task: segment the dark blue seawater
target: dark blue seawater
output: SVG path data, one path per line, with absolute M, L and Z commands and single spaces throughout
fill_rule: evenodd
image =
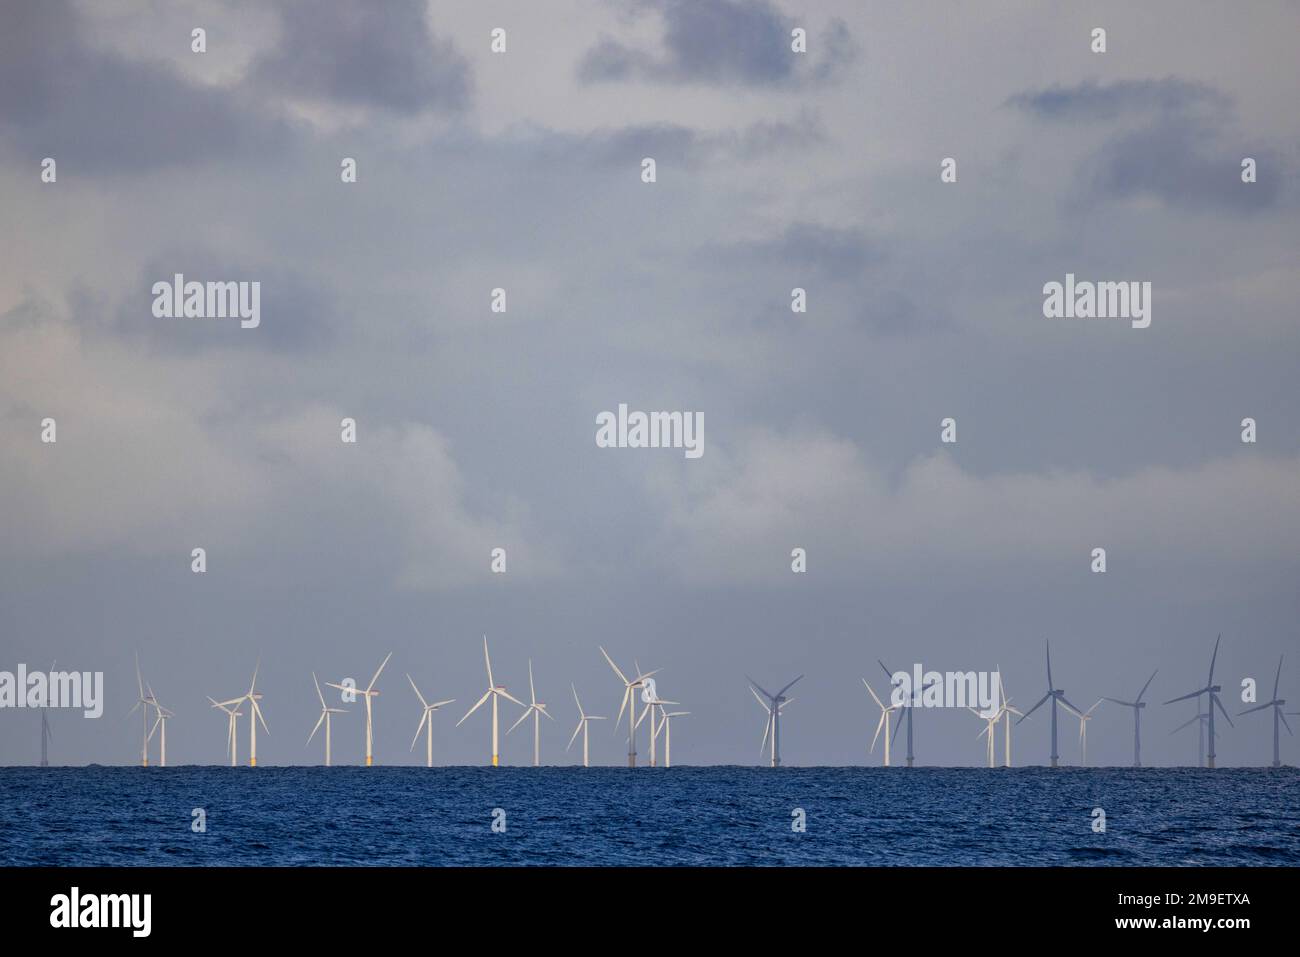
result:
M 682 767 L 667 769 L 591 768 L 150 768 L 0 768 L 0 865 L 286 865 L 721 864 L 748 865 L 1300 865 L 1300 772 L 1295 769 L 951 769 Z M 206 809 L 207 833 L 191 832 L 192 808 Z M 794 808 L 807 812 L 807 833 L 791 831 Z M 494 807 L 506 811 L 506 833 L 491 832 Z M 1105 810 L 1106 833 L 1092 831 L 1093 808 Z

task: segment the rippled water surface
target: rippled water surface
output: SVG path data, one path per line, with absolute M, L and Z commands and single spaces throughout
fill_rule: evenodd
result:
M 1295 769 L 1026 769 L 743 768 L 360 768 L 0 768 L 0 864 L 112 865 L 151 864 L 385 864 L 389 865 L 622 864 L 986 865 L 1011 864 L 1295 865 L 1300 862 L 1300 772 Z M 206 809 L 206 833 L 191 831 L 194 808 Z M 1105 810 L 1106 833 L 1093 832 L 1093 809 Z M 806 833 L 791 830 L 796 807 L 806 812 Z M 505 833 L 491 831 L 497 807 L 505 811 Z

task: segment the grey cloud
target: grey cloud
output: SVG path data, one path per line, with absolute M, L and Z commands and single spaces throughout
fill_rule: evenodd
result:
M 636 80 L 677 83 L 737 84 L 759 86 L 792 86 L 831 80 L 857 53 L 846 24 L 836 19 L 822 32 L 820 41 L 811 41 L 809 54 L 793 54 L 790 48 L 791 29 L 797 25 L 766 0 L 656 0 L 641 5 L 660 13 L 664 26 L 661 50 L 653 52 L 637 49 L 609 36 L 602 37 L 584 56 L 578 67 L 579 78 L 588 83 Z M 811 65 L 805 70 L 803 66 L 811 57 Z
M 1119 81 L 1104 85 L 1090 81 L 1070 87 L 1056 86 L 1036 91 L 1026 91 L 1008 98 L 1005 104 L 1039 119 L 1068 122 L 1110 120 L 1127 115 L 1144 115 L 1186 111 L 1193 108 L 1206 108 L 1218 111 L 1228 107 L 1232 101 L 1226 95 L 1206 85 L 1172 77 L 1156 80 Z
M 353 4 L 324 4 L 294 0 L 282 6 L 282 39 L 278 47 L 253 63 L 249 83 L 255 88 L 274 96 L 295 96 L 363 107 L 374 107 L 405 115 L 434 111 L 459 111 L 469 106 L 473 78 L 468 64 L 453 42 L 433 36 L 425 24 L 424 4 L 415 0 L 389 0 L 380 6 Z
M 0 136 L 22 155 L 32 157 L 54 156 L 64 167 L 88 175 L 95 171 L 130 171 L 280 149 L 288 142 L 292 131 L 284 120 L 269 115 L 232 91 L 196 86 L 160 62 L 131 62 L 87 44 L 72 5 L 53 0 L 48 3 L 5 4 L 0 14 Z

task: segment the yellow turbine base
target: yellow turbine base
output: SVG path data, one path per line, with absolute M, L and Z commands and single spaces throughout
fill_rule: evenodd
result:
M 492 757 L 492 766 L 497 768 L 499 760 L 498 756 L 494 754 Z
M 366 767 L 372 766 L 372 756 L 367 755 L 366 760 Z
M 256 765 L 256 758 L 250 758 L 249 766 L 251 767 L 255 767 Z

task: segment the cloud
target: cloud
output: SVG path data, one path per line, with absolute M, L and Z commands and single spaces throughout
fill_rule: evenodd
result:
M 660 49 L 647 52 L 605 35 L 583 57 L 577 70 L 580 79 L 588 83 L 646 80 L 653 82 L 792 87 L 831 81 L 854 57 L 857 51 L 846 24 L 836 19 L 821 33 L 821 42 L 809 39 L 809 53 L 799 55 L 791 50 L 791 29 L 801 25 L 785 17 L 768 0 L 653 0 L 640 5 L 640 9 L 655 9 L 664 23 Z
M 1078 201 L 1101 199 L 1116 201 L 1153 200 L 1172 208 L 1252 213 L 1277 205 L 1286 173 L 1278 152 L 1267 146 L 1247 146 L 1233 133 L 1232 97 L 1206 84 L 1168 77 L 1157 80 L 1118 81 L 1104 85 L 1091 81 L 1072 87 L 1059 86 L 1016 94 L 1005 103 L 1038 121 L 1063 124 L 1106 123 L 1114 130 L 1100 145 L 1087 153 L 1078 166 L 1085 193 Z M 1241 159 L 1253 155 L 1262 170 L 1257 183 L 1241 183 Z
M 249 85 L 268 95 L 378 109 L 408 116 L 430 111 L 458 112 L 470 105 L 473 77 L 468 63 L 452 41 L 432 35 L 425 21 L 425 4 L 417 0 L 388 0 L 380 7 L 340 3 L 324 4 L 302 0 L 282 4 L 282 39 L 275 49 L 258 57 L 250 67 Z
M 160 61 L 132 61 L 90 46 L 72 6 L 62 0 L 48 2 L 7 4 L 0 8 L 0 138 L 25 158 L 52 156 L 61 163 L 61 172 L 76 170 L 83 176 L 95 171 L 130 172 L 179 164 L 217 161 L 239 155 L 262 154 L 283 149 L 290 140 L 291 126 L 230 89 L 197 86 Z
M 757 428 L 727 448 L 714 441 L 700 474 L 681 480 L 678 473 L 658 472 L 648 486 L 667 517 L 655 546 L 665 572 L 696 583 L 791 583 L 788 554 L 795 545 L 807 548 L 820 580 L 843 581 L 866 575 L 877 581 L 915 581 L 918 575 L 952 574 L 967 583 L 1013 574 L 1041 576 L 1076 568 L 1087 574 L 1090 550 L 1100 544 L 1126 576 L 1175 576 L 1192 568 L 1204 573 L 1231 561 L 1236 575 L 1249 575 L 1251 569 L 1294 565 L 1290 542 L 1300 535 L 1300 457 L 1265 459 L 1248 456 L 1217 459 L 1184 470 L 1149 466 L 1107 481 L 1081 471 L 1060 470 L 978 475 L 963 469 L 954 455 L 939 452 L 916 459 L 895 476 L 874 465 L 855 443 L 824 432 L 777 432 Z

